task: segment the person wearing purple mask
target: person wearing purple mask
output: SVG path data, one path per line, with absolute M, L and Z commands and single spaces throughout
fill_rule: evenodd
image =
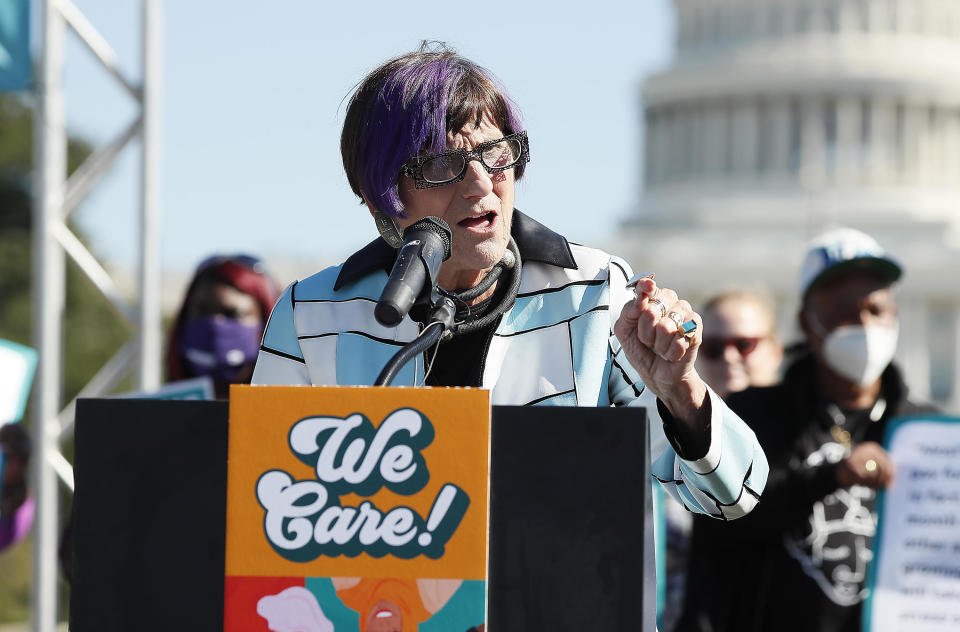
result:
M 27 431 L 18 423 L 10 423 L 0 427 L 0 552 L 25 538 L 33 522 L 35 510 L 34 500 L 27 495 L 26 471 L 31 451 L 31 443 Z
M 246 255 L 210 257 L 200 264 L 186 293 L 183 305 L 174 322 L 168 344 L 166 363 L 168 380 L 173 381 L 208 375 L 213 381 L 217 399 L 227 399 L 230 383 L 249 383 L 257 356 L 266 319 L 277 297 L 275 285 L 267 275 L 260 260 Z
M 185 294 L 184 301 L 173 322 L 168 339 L 165 364 L 167 381 L 172 382 L 206 376 L 212 380 L 217 399 L 228 399 L 230 384 L 250 382 L 266 320 L 278 296 L 276 287 L 258 258 L 247 255 L 215 255 L 204 260 L 197 268 Z M 73 579 L 73 519 L 71 515 L 62 533 L 58 553 L 62 572 L 69 583 Z

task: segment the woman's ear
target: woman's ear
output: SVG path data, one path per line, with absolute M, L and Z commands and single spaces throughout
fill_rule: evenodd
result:
M 364 195 L 364 201 L 370 212 L 375 222 L 378 232 L 383 240 L 394 249 L 399 249 L 403 244 L 403 231 L 394 218 L 381 211 L 377 210 L 368 202 Z

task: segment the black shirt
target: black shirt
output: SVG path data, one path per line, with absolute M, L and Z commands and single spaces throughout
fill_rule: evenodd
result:
M 481 387 L 483 366 L 488 346 L 499 319 L 494 319 L 490 324 L 472 332 L 456 335 L 452 338 L 425 352 L 425 365 L 428 371 L 425 383 L 429 386 L 466 386 Z M 500 279 L 493 295 L 489 298 L 468 308 L 464 306 L 457 309 L 456 322 L 473 322 L 490 312 L 502 299 L 509 284 L 505 279 Z

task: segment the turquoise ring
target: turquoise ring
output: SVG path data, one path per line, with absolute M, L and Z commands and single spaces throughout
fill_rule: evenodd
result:
M 690 320 L 683 323 L 679 326 L 679 330 L 682 335 L 689 340 L 693 339 L 696 333 L 697 329 L 697 325 L 694 320 Z

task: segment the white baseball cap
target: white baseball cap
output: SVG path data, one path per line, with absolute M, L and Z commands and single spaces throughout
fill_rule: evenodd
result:
M 815 237 L 808 242 L 805 258 L 801 270 L 799 282 L 800 295 L 803 299 L 814 286 L 842 272 L 853 269 L 860 269 L 874 273 L 892 282 L 900 278 L 902 271 L 900 264 L 886 253 L 876 240 L 861 231 L 849 228 L 834 228 Z

